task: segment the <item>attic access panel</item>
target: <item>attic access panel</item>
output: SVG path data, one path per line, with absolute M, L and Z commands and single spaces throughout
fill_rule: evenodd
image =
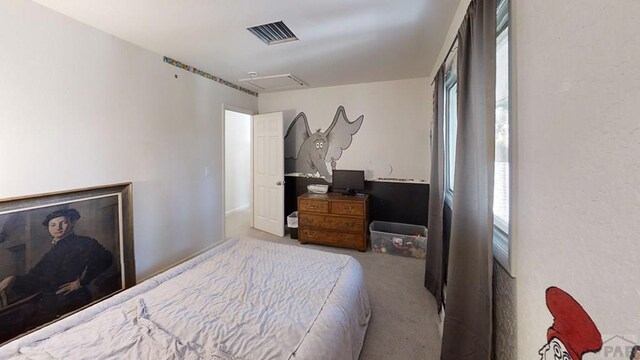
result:
M 275 90 L 290 89 L 307 87 L 308 85 L 303 81 L 291 74 L 280 74 L 282 75 L 277 75 L 257 77 L 253 77 L 239 80 L 241 82 L 251 85 L 256 88 L 260 90 L 268 90 L 266 91 Z

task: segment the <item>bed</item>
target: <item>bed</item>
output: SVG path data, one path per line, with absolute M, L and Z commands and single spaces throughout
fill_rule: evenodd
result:
M 43 359 L 215 359 L 231 360 L 304 359 L 358 359 L 371 313 L 360 264 L 353 257 L 248 238 L 238 238 L 229 240 L 202 254 L 143 282 L 136 286 L 57 322 L 0 347 L 0 359 L 13 358 L 22 360 Z

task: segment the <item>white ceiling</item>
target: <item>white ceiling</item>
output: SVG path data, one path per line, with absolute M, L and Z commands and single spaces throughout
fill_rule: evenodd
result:
M 147 49 L 190 65 L 237 84 L 239 79 L 247 78 L 251 70 L 262 76 L 290 73 L 303 80 L 311 87 L 318 87 L 422 77 L 428 75 L 437 57 L 458 4 L 459 0 L 273 0 L 107 0 L 35 0 L 35 2 Z M 246 27 L 283 20 L 301 41 L 267 46 L 248 31 Z

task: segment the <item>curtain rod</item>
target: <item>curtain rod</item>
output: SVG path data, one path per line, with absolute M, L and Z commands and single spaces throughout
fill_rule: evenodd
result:
M 445 58 L 442 63 L 442 64 L 446 63 L 451 52 L 456 44 L 458 36 L 456 34 L 456 37 L 454 38 Z M 431 83 L 432 86 L 435 82 L 435 76 Z

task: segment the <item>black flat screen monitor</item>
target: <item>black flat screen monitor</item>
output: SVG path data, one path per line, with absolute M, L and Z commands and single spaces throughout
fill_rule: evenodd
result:
M 333 180 L 333 190 L 341 190 L 345 192 L 345 194 L 351 195 L 355 195 L 356 190 L 364 190 L 364 171 L 360 170 L 333 170 L 332 176 Z

